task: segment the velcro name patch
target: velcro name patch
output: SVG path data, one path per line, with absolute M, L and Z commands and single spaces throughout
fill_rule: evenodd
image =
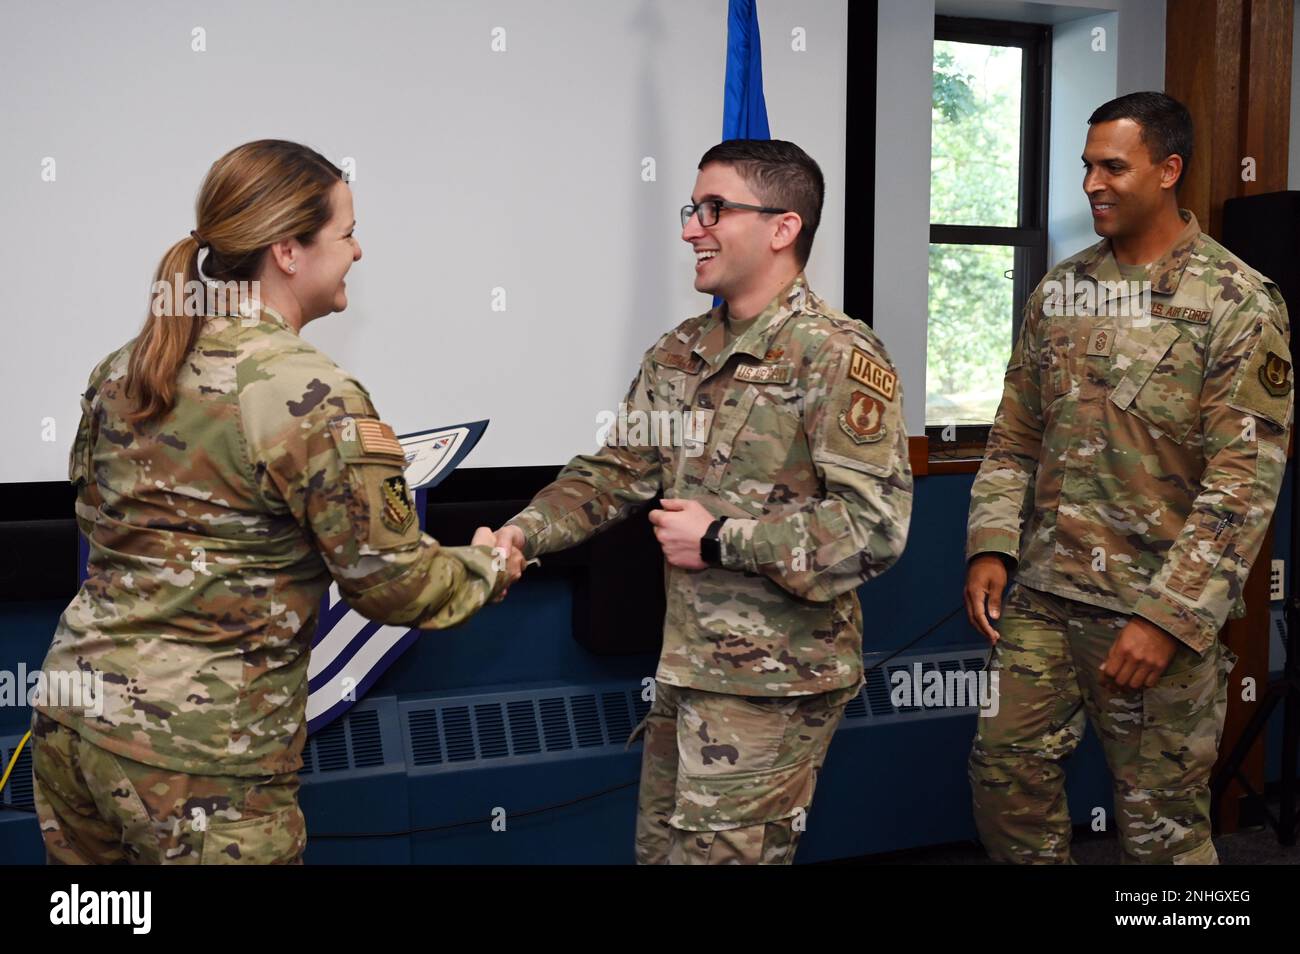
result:
M 757 383 L 788 384 L 792 379 L 793 367 L 789 364 L 746 364 L 737 368 L 734 376 L 735 380 Z

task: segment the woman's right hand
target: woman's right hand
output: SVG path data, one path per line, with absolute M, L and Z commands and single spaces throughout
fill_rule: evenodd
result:
M 477 529 L 471 541 L 472 546 L 486 546 L 494 550 L 494 563 L 507 574 L 506 583 L 493 601 L 500 602 L 506 595 L 509 587 L 521 577 L 525 563 L 523 553 L 511 540 L 502 545 L 498 545 L 497 535 L 488 527 L 484 526 Z

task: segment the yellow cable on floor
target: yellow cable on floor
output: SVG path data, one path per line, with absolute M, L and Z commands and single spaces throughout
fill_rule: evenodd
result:
M 0 791 L 2 791 L 26 743 L 31 735 L 31 731 L 28 730 L 18 745 L 14 752 L 4 773 L 0 778 Z

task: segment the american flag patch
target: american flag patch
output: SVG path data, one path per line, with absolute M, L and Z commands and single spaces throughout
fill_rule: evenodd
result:
M 356 421 L 357 435 L 365 454 L 386 454 L 404 458 L 404 452 L 391 426 L 381 421 L 370 419 L 361 419 Z

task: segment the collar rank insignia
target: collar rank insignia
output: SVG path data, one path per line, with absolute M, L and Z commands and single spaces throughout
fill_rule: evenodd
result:
M 1290 363 L 1273 351 L 1269 351 L 1266 359 L 1259 371 L 1260 380 L 1268 392 L 1275 397 L 1283 397 L 1289 392 L 1290 388 L 1289 374 L 1290 370 Z
M 403 475 L 395 475 L 384 479 L 382 483 L 383 510 L 382 519 L 385 526 L 397 533 L 404 533 L 413 523 L 415 516 L 414 508 L 412 507 L 407 484 Z
M 855 390 L 852 394 L 849 407 L 841 411 L 838 417 L 839 426 L 854 442 L 860 444 L 871 443 L 881 440 L 886 434 L 887 429 L 884 423 L 885 408 L 883 403 L 862 391 Z

